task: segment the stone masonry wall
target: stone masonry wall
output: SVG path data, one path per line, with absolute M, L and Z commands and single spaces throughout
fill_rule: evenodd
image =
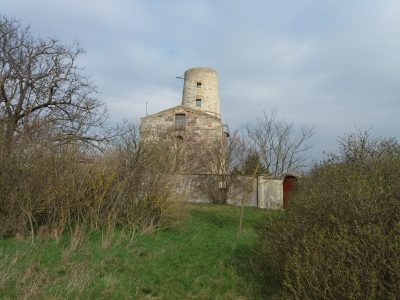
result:
M 141 127 L 142 133 L 146 132 L 159 137 L 160 138 L 165 138 L 169 134 L 182 137 L 184 141 L 193 142 L 197 142 L 212 143 L 216 141 L 220 141 L 223 135 L 223 130 L 221 121 L 217 118 L 202 112 L 181 106 L 177 106 L 177 107 L 166 110 L 159 113 L 142 118 Z M 186 114 L 186 125 L 183 129 L 177 130 L 175 127 L 175 114 Z
M 182 101 L 182 106 L 190 107 L 211 114 L 216 117 L 220 118 L 220 103 L 218 81 L 218 75 L 216 71 L 212 69 L 206 68 L 193 68 L 185 71 L 183 92 Z M 196 99 L 201 99 L 201 107 L 196 106 Z

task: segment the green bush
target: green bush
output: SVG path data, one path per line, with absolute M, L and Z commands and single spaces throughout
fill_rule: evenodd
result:
M 400 146 L 395 140 L 371 140 L 366 133 L 346 137 L 341 140 L 339 155 L 330 155 L 327 160 L 314 167 L 310 174 L 301 180 L 296 191 L 291 198 L 289 206 L 280 219 L 267 222 L 260 231 L 260 249 L 257 256 L 256 270 L 260 275 L 266 293 L 270 292 L 274 285 L 280 285 L 282 297 L 291 299 L 396 299 L 400 296 Z

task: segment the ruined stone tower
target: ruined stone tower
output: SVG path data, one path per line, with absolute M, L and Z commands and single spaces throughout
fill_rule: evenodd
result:
M 218 83 L 218 75 L 215 70 L 208 68 L 191 68 L 186 71 L 184 77 L 184 83 L 182 99 L 182 106 L 189 107 L 205 112 L 221 119 L 220 112 L 220 103 Z
M 176 106 L 151 115 L 146 116 L 141 119 L 141 135 L 143 140 L 158 140 L 171 143 L 177 143 L 181 146 L 186 147 L 188 157 L 194 166 L 193 162 L 197 162 L 198 167 L 192 172 L 220 174 L 224 172 L 224 167 L 223 150 L 228 134 L 224 125 L 222 124 L 220 112 L 220 102 L 218 84 L 218 76 L 216 71 L 209 68 L 200 67 L 188 69 L 185 73 L 183 92 L 181 105 Z M 210 163 L 212 158 L 218 162 Z

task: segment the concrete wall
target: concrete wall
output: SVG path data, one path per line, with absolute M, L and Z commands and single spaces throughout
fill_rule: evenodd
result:
M 269 178 L 264 176 L 258 176 L 258 182 L 251 176 L 238 176 L 233 178 L 228 179 L 228 204 L 240 206 L 243 198 L 245 207 L 246 206 L 273 209 L 281 209 L 283 205 L 283 196 L 282 179 Z M 180 183 L 179 191 L 183 197 L 184 201 L 194 203 L 210 203 L 210 198 L 209 191 L 212 190 L 214 184 L 217 190 L 220 181 L 221 175 L 204 174 L 202 175 L 177 175 Z
M 274 209 L 279 209 L 283 207 L 283 181 L 280 179 L 276 179 L 263 176 L 259 176 L 258 179 L 259 184 L 258 185 L 259 203 L 259 207 L 263 208 Z
M 231 185 L 229 195 L 228 203 L 239 205 L 244 194 L 245 205 L 262 208 L 275 209 L 281 209 L 283 206 L 283 182 L 281 179 L 277 179 L 264 176 L 258 176 L 256 180 L 253 176 L 239 176 Z

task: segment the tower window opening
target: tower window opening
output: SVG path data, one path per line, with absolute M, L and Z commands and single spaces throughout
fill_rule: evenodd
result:
M 197 87 L 201 87 L 202 83 L 201 82 L 197 82 Z
M 202 104 L 202 100 L 200 99 L 196 99 L 196 107 L 201 107 Z
M 184 130 L 186 125 L 186 115 L 184 114 L 175 114 L 175 130 Z

